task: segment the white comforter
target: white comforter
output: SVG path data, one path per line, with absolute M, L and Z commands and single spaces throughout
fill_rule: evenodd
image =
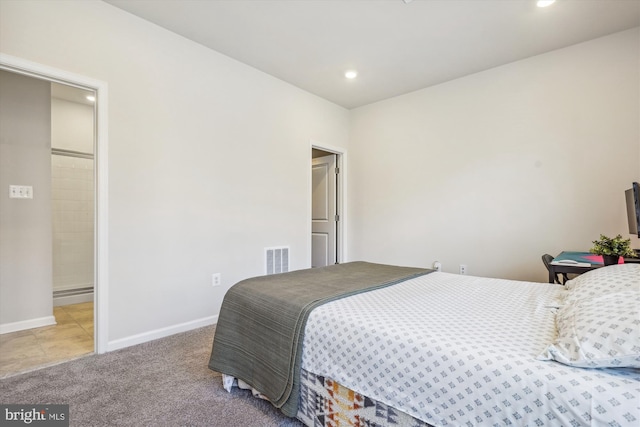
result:
M 353 390 L 389 405 L 436 426 L 477 426 L 481 425 L 556 426 L 606 425 L 637 426 L 640 421 L 640 371 L 631 369 L 587 369 L 571 368 L 553 361 L 542 361 L 535 359 L 556 336 L 554 311 L 559 305 L 563 287 L 556 285 L 482 278 L 442 273 L 433 273 L 394 286 L 331 302 L 315 309 L 309 317 L 304 338 L 302 369 L 326 376 Z

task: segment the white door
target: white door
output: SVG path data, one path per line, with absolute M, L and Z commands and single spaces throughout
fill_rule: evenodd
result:
M 337 237 L 337 222 L 336 189 L 337 180 L 336 161 L 336 154 L 312 159 L 312 268 L 321 267 L 336 263 L 337 259 L 336 247 Z

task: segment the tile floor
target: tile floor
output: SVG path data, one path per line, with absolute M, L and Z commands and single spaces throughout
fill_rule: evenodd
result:
M 94 346 L 93 340 L 94 326 L 93 302 L 54 307 L 54 315 L 58 325 L 42 327 L 0 335 L 0 378 L 35 369 L 39 367 L 56 364 L 64 361 L 76 358 L 82 355 L 92 353 Z

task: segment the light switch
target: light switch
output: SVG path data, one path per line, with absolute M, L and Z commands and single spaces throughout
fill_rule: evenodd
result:
M 33 186 L 13 185 L 9 185 L 9 197 L 19 199 L 33 199 Z

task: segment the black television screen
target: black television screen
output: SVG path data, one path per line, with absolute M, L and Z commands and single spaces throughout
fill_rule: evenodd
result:
M 640 186 L 638 182 L 634 182 L 632 188 L 625 191 L 626 204 L 627 208 L 628 221 L 629 225 L 629 233 L 640 237 Z

